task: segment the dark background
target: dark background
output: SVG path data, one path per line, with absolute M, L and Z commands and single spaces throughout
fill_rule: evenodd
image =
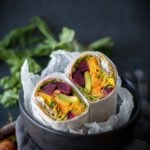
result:
M 118 68 L 120 75 L 127 71 L 132 71 L 136 69 L 141 69 L 145 72 L 150 75 L 149 65 L 150 63 L 149 59 L 150 57 L 150 1 L 148 0 L 95 0 L 0 0 L 0 39 L 9 31 L 13 28 L 25 25 L 30 21 L 31 17 L 35 16 L 39 16 L 46 20 L 56 35 L 60 31 L 63 26 L 66 26 L 74 29 L 76 32 L 77 39 L 86 44 L 101 37 L 108 36 L 112 37 L 115 43 L 115 46 L 113 50 L 112 59 L 116 64 Z M 11 112 L 15 118 L 18 113 L 18 108 L 5 109 L 0 105 L 0 126 L 4 125 L 8 119 L 8 112 Z M 2 62 L 0 62 L 0 77 L 9 73 L 6 65 Z

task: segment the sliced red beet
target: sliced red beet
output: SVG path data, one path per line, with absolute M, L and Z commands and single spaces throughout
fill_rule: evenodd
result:
M 82 72 L 89 71 L 89 67 L 87 62 L 85 61 L 81 61 L 83 62 L 80 62 L 77 68 L 80 72 Z
M 56 85 L 59 90 L 63 93 L 69 95 L 72 91 L 71 87 L 69 87 L 71 86 L 64 82 L 57 82 Z
M 49 94 L 49 95 L 53 93 L 53 92 L 56 88 L 56 85 L 51 83 L 47 84 L 47 85 L 43 87 L 42 91 L 47 94 Z
M 75 117 L 75 115 L 71 112 L 69 112 L 68 115 L 68 119 L 71 119 Z
M 75 71 L 72 76 L 73 82 L 79 84 L 80 86 L 84 86 L 85 84 L 85 80 L 83 74 L 79 71 Z
M 114 87 L 106 87 L 103 89 L 103 93 L 106 95 L 107 95 L 112 92 L 113 88 Z

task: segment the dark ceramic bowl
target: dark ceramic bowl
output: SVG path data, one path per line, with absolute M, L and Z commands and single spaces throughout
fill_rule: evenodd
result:
M 24 106 L 23 92 L 21 92 L 20 97 L 20 111 L 25 130 L 26 130 L 35 143 L 44 150 L 50 150 L 48 149 L 55 150 L 98 150 L 102 149 L 107 150 L 119 148 L 125 144 L 126 144 L 132 141 L 133 137 L 133 129 L 136 121 L 139 116 L 141 108 L 140 107 L 140 103 L 137 95 L 135 91 L 136 91 L 132 83 L 125 79 L 123 79 L 123 86 L 129 89 L 132 94 L 134 98 L 134 108 L 132 112 L 132 114 L 128 122 L 123 125 L 120 127 L 110 131 L 104 132 L 106 133 L 101 133 L 89 135 L 84 135 L 76 134 L 61 132 L 56 130 L 50 129 L 42 125 L 33 118 L 26 110 Z

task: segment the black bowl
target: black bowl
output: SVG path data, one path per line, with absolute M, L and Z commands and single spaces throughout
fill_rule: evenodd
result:
M 123 79 L 123 86 L 129 89 L 129 90 L 132 94 L 134 98 L 134 110 L 133 108 L 132 114 L 128 122 L 123 125 L 120 127 L 113 130 L 102 133 L 87 135 L 74 134 L 70 133 L 61 132 L 56 130 L 50 129 L 42 125 L 33 118 L 26 110 L 24 106 L 23 92 L 20 93 L 20 103 L 19 101 L 20 111 L 21 115 L 24 126 L 25 129 L 36 144 L 44 150 L 50 150 L 48 149 L 57 150 L 85 150 L 83 149 L 90 150 L 95 150 L 104 149 L 108 150 L 117 149 L 126 144 L 132 141 L 133 137 L 134 126 L 136 121 L 140 114 L 141 107 L 140 106 L 140 102 L 138 96 L 135 91 L 136 91 L 135 88 L 131 82 L 125 79 Z

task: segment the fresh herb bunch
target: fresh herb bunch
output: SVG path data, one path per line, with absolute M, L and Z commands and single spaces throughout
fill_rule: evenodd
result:
M 21 87 L 20 76 L 20 70 L 23 63 L 26 58 L 27 58 L 29 62 L 30 70 L 31 71 L 35 73 L 41 71 L 41 67 L 36 58 L 37 57 L 49 56 L 51 52 L 57 49 L 63 49 L 69 51 L 83 51 L 87 49 L 98 50 L 103 52 L 106 54 L 110 54 L 113 44 L 112 40 L 108 37 L 103 38 L 96 41 L 86 46 L 84 46 L 75 39 L 75 31 L 66 27 L 63 27 L 58 39 L 58 40 L 54 37 L 50 29 L 47 25 L 42 19 L 38 17 L 34 17 L 31 22 L 27 25 L 23 27 L 14 29 L 9 32 L 0 42 L 0 60 L 4 61 L 10 68 L 10 74 L 9 76 L 5 76 L 0 79 L 0 85 L 4 90 L 4 91 L 0 96 L 0 104 L 4 105 L 6 107 L 13 106 L 17 104 L 19 97 L 19 91 Z

